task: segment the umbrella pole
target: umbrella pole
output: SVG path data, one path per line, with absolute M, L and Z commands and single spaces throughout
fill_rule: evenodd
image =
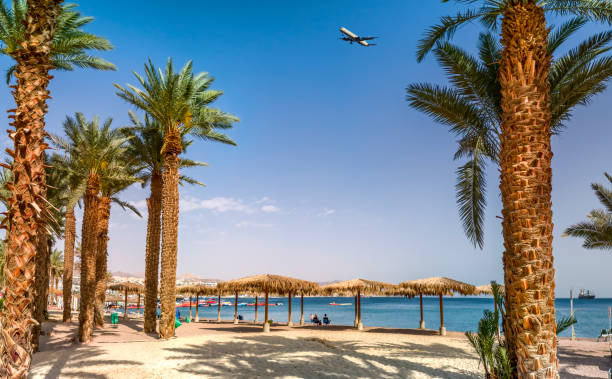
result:
M 218 297 L 218 311 L 217 322 L 220 322 L 221 320 L 221 295 L 219 292 Z
M 234 320 L 234 324 L 238 324 L 238 292 L 236 292 L 235 295 L 235 311 Z
M 199 322 L 199 293 L 197 293 L 196 296 L 196 301 L 195 318 L 195 322 Z
M 193 296 L 189 295 L 189 321 L 191 321 L 192 317 L 192 297 Z
M 359 330 L 363 330 L 363 325 L 361 319 L 361 299 L 360 290 L 358 290 L 358 296 L 357 294 L 358 300 L 358 320 L 357 329 Z
M 421 293 L 419 293 L 420 299 L 420 329 L 425 329 L 425 322 L 423 316 L 423 294 Z
M 357 306 L 358 308 L 357 299 L 357 295 L 355 295 L 354 298 L 354 327 L 357 327 L 358 322 L 357 317 Z
M 128 293 L 127 288 L 124 293 L 124 319 L 127 319 L 127 303 Z
M 443 298 L 442 294 L 439 294 L 440 312 L 440 334 L 441 336 L 445 336 L 446 334 L 446 329 L 444 326 L 443 306 Z
M 137 310 L 138 317 L 139 315 L 140 317 L 140 309 L 141 299 L 141 295 L 139 291 L 138 295 Z
M 293 326 L 292 319 L 292 295 L 291 291 L 289 291 L 288 296 L 288 327 L 292 327 Z
M 255 317 L 254 322 L 257 323 L 258 319 L 258 297 L 256 294 L 255 299 L 255 305 L 254 303 L 255 311 Z
M 301 294 L 301 313 L 300 322 L 300 326 L 303 326 L 304 324 L 304 306 L 303 308 L 304 302 L 304 296 L 305 295 Z
M 268 320 L 268 292 L 266 289 L 265 296 L 265 320 L 263 328 L 264 333 L 265 332 L 270 332 L 270 326 Z

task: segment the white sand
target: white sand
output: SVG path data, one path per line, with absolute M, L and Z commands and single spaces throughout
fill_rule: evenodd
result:
M 75 343 L 76 326 L 53 322 L 45 323 L 42 328 L 52 335 L 41 336 L 41 352 L 34 354 L 31 378 L 75 377 L 84 378 L 178 378 L 203 377 L 252 378 L 259 377 L 312 378 L 328 377 L 339 378 L 482 378 L 476 355 L 462 333 L 449 332 L 449 336 L 441 337 L 432 331 L 405 330 L 374 328 L 358 331 L 348 327 L 306 327 L 289 329 L 285 326 L 273 327 L 270 334 L 262 334 L 260 326 L 249 324 L 234 325 L 229 322 L 219 324 L 205 322 L 186 324 L 177 329 L 177 338 L 161 341 L 142 333 L 142 321 L 121 320 L 118 327 L 107 326 L 97 331 L 93 343 L 86 345 Z M 606 352 L 607 344 L 585 341 L 562 341 L 560 342 L 561 378 L 576 378 L 581 377 L 606 378 L 608 366 L 611 361 Z

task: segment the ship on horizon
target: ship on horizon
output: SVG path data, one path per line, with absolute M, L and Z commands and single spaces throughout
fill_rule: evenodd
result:
M 595 294 L 589 290 L 581 289 L 578 296 L 579 299 L 595 299 Z

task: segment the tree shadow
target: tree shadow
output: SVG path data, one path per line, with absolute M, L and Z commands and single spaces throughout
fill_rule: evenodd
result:
M 477 373 L 458 366 L 475 365 L 472 361 L 460 365 L 448 360 L 450 348 L 444 345 L 433 345 L 373 343 L 350 341 L 331 341 L 320 338 L 298 338 L 298 342 L 293 338 L 271 335 L 235 337 L 230 341 L 210 341 L 202 345 L 189 344 L 182 347 L 165 348 L 173 354 L 166 358 L 186 361 L 176 370 L 189 375 L 223 376 L 238 377 L 281 377 L 286 376 L 309 377 L 364 377 L 380 378 L 421 376 L 458 379 L 479 377 Z M 470 360 L 476 360 L 475 356 L 464 353 L 454 352 L 455 356 Z M 429 366 L 434 362 L 438 367 Z
M 612 364 L 610 357 L 608 354 L 599 355 L 574 349 L 569 346 L 558 346 L 558 357 L 561 364 L 559 370 L 561 377 L 570 379 L 587 378 L 598 378 L 605 377 Z M 577 374 L 571 373 L 569 369 L 573 369 L 579 366 L 584 367 L 597 367 L 600 371 L 599 375 L 595 376 L 589 376 L 583 373 Z
M 54 378 L 71 376 L 71 377 L 94 378 L 103 378 L 106 376 L 85 371 L 77 370 L 84 366 L 89 367 L 104 365 L 139 365 L 142 363 L 135 361 L 127 360 L 105 359 L 98 359 L 101 355 L 106 354 L 104 350 L 98 347 L 90 345 L 76 345 L 70 348 L 57 350 L 52 355 L 49 351 L 45 354 L 34 354 L 33 365 L 31 372 L 32 377 Z M 44 375 L 38 374 L 38 370 L 46 372 Z

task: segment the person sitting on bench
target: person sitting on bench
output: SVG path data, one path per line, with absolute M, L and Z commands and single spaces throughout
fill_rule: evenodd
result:
M 330 324 L 330 320 L 327 315 L 328 314 L 324 314 L 323 321 L 323 322 L 325 325 L 329 325 Z

